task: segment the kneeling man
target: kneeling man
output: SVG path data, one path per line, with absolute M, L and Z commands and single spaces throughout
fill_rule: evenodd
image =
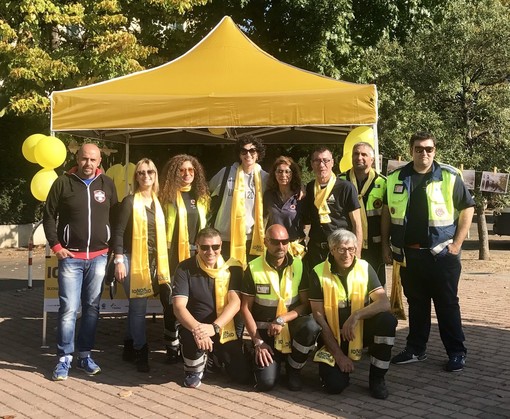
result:
M 371 359 L 369 385 L 371 396 L 380 399 L 386 399 L 388 395 L 384 377 L 388 370 L 393 346 L 397 321 L 390 311 L 390 304 L 374 270 L 366 261 L 356 258 L 358 244 L 356 236 L 348 230 L 338 229 L 331 233 L 328 239 L 330 254 L 327 260 L 315 266 L 311 274 L 309 296 L 313 315 L 322 328 L 321 336 L 324 346 L 318 350 L 314 358 L 319 364 L 319 374 L 324 387 L 330 393 L 341 393 L 349 383 L 349 374 L 355 370 L 353 360 L 360 360 L 363 347 L 367 345 Z
M 300 258 L 293 258 L 289 252 L 289 237 L 287 231 L 283 225 L 274 224 L 267 229 L 264 241 L 267 250 L 265 254 L 249 262 L 244 278 L 242 292 L 242 306 L 241 310 L 245 320 L 245 326 L 253 342 L 255 350 L 255 368 L 256 390 L 267 391 L 273 388 L 279 377 L 281 363 L 285 362 L 289 389 L 293 391 L 301 390 L 300 371 L 306 363 L 308 355 L 315 347 L 315 342 L 321 330 L 310 314 L 306 283 L 303 279 L 303 264 Z
M 204 228 L 197 235 L 197 255 L 180 263 L 176 269 L 172 285 L 174 313 L 181 325 L 180 336 L 185 375 L 184 387 L 196 388 L 200 385 L 207 362 L 208 355 L 214 354 L 220 363 L 224 364 L 227 372 L 233 380 L 243 384 L 249 380 L 249 368 L 242 351 L 242 342 L 237 338 L 233 318 L 240 309 L 240 287 L 243 273 L 241 264 L 236 259 L 229 259 L 226 263 L 221 256 L 222 241 L 218 230 L 211 228 Z

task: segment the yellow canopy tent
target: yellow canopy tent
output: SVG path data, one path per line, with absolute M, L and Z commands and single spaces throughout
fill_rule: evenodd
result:
M 53 92 L 51 96 L 51 131 L 64 132 L 79 136 L 130 144 L 155 144 L 196 142 L 203 143 L 228 142 L 233 132 L 248 132 L 264 137 L 265 143 L 338 143 L 355 125 L 372 125 L 376 133 L 377 111 L 377 93 L 375 85 L 363 85 L 340 81 L 303 70 L 279 61 L 262 50 L 247 38 L 228 15 L 200 42 L 184 55 L 162 66 L 88 86 Z M 228 128 L 224 135 L 214 135 L 207 129 L 216 127 Z

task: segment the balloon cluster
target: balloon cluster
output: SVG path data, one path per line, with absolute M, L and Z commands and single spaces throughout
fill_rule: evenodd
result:
M 345 172 L 352 168 L 352 150 L 354 145 L 359 142 L 367 142 L 374 147 L 374 132 L 372 128 L 367 126 L 360 126 L 353 129 L 347 136 L 344 145 L 342 158 L 339 164 L 340 172 Z
M 40 164 L 43 168 L 36 173 L 32 179 L 30 187 L 32 195 L 38 200 L 44 202 L 54 181 L 56 180 L 58 176 L 54 169 L 64 163 L 67 153 L 66 147 L 62 141 L 55 137 L 41 134 L 34 134 L 26 138 L 22 146 L 22 155 L 30 162 Z

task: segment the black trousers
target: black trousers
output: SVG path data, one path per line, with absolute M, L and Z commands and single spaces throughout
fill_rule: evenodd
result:
M 281 364 L 286 361 L 286 367 L 289 367 L 300 370 L 305 364 L 310 352 L 315 348 L 315 344 L 321 329 L 311 315 L 299 317 L 288 323 L 291 340 L 292 350 L 291 354 L 284 354 L 274 348 L 274 336 L 268 336 L 266 329 L 259 329 L 259 333 L 261 337 L 273 350 L 274 354 L 273 359 L 273 363 L 266 367 L 258 366 L 254 359 L 254 370 L 257 390 L 262 391 L 268 391 L 272 389 L 279 379 Z
M 431 326 L 431 301 L 434 305 L 441 339 L 448 355 L 464 355 L 467 351 L 464 345 L 465 338 L 463 333 L 458 295 L 458 286 L 461 270 L 460 255 L 453 255 L 445 251 L 441 255 L 433 256 L 429 250 L 406 249 L 406 268 L 402 267 L 400 271 L 403 290 L 409 304 L 409 333 L 407 339 L 407 348 L 415 354 L 425 352 Z
M 221 344 L 218 336 L 213 336 L 213 353 L 217 358 L 220 363 L 224 365 L 227 373 L 236 383 L 244 384 L 248 382 L 250 378 L 250 366 L 243 352 L 242 341 L 239 339 Z M 204 372 L 206 368 L 208 353 L 198 348 L 191 332 L 182 326 L 179 333 L 184 364 L 184 371 Z
M 371 318 L 364 320 L 363 333 L 364 346 L 368 346 L 368 351 L 371 358 L 370 373 L 370 377 L 383 377 L 388 370 L 391 357 L 391 351 L 393 346 L 397 322 L 396 318 L 389 312 L 383 312 L 377 314 Z M 349 373 L 342 372 L 337 364 L 333 367 L 325 363 L 319 362 L 319 373 L 323 386 L 328 393 L 335 394 L 341 393 L 349 384 Z M 348 351 L 348 342 L 342 342 L 341 348 L 345 355 Z

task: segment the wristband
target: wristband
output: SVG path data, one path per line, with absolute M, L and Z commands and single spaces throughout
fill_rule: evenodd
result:
M 253 342 L 255 348 L 259 347 L 265 342 L 261 339 L 254 339 Z
M 122 258 L 118 258 L 120 259 L 115 258 L 114 260 L 114 264 L 116 264 L 123 263 L 124 261 L 124 259 Z

